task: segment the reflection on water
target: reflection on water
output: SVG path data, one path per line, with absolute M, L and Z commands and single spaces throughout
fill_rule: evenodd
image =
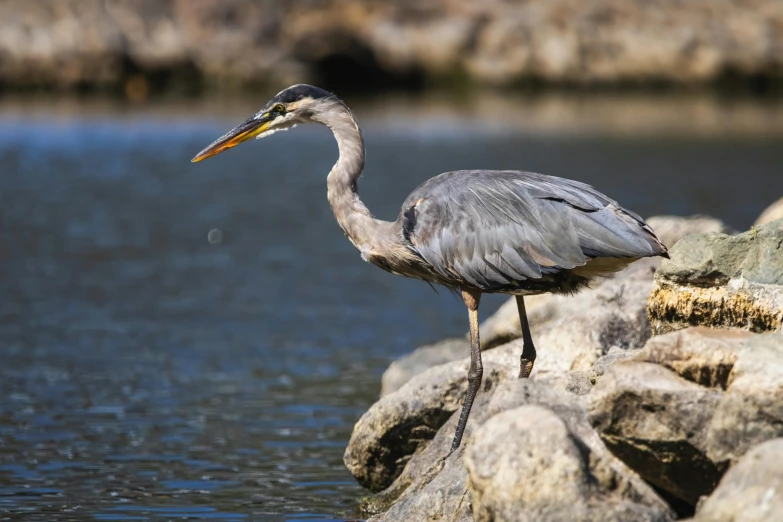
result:
M 349 518 L 360 491 L 342 464 L 342 454 L 354 422 L 378 394 L 379 375 L 391 359 L 420 344 L 464 332 L 466 319 L 462 306 L 446 292 L 435 294 L 425 285 L 391 276 L 362 262 L 334 222 L 326 202 L 324 179 L 337 153 L 331 137 L 324 129 L 297 129 L 193 166 L 188 160 L 207 143 L 257 107 L 237 101 L 230 110 L 150 108 L 80 105 L 50 112 L 29 102 L 4 104 L 0 117 L 0 360 L 0 513 L 32 520 L 165 520 L 183 518 L 226 520 L 324 520 Z M 643 215 L 706 213 L 720 216 L 736 227 L 745 229 L 767 203 L 783 194 L 783 151 L 777 131 L 744 133 L 602 132 L 589 106 L 590 125 L 577 132 L 510 125 L 515 113 L 507 106 L 499 126 L 492 113 L 451 108 L 372 102 L 356 110 L 365 123 L 369 164 L 361 192 L 377 216 L 393 220 L 405 195 L 428 176 L 455 168 L 524 168 L 586 180 Z M 503 299 L 486 299 L 485 315 Z

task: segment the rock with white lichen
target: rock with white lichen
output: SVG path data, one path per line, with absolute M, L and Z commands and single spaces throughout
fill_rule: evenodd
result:
M 663 332 L 691 325 L 702 325 L 714 327 L 736 327 L 758 332 L 781 329 L 783 325 L 783 219 L 758 227 L 739 235 L 731 236 L 716 233 L 691 235 L 678 242 L 670 251 L 671 259 L 663 261 L 655 276 L 655 285 L 649 299 L 649 313 L 655 332 Z

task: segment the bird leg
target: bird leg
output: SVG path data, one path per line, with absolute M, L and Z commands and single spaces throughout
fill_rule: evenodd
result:
M 462 290 L 462 297 L 468 309 L 469 315 L 471 346 L 471 361 L 468 376 L 468 389 L 466 394 L 458 423 L 452 445 L 452 451 L 456 450 L 460 445 L 461 441 L 472 405 L 481 383 L 483 372 L 481 357 L 479 334 L 478 309 L 481 296 L 481 291 L 466 290 Z
M 516 296 L 516 299 L 521 326 L 523 342 L 523 350 L 520 359 L 520 367 L 519 378 L 528 378 L 533 368 L 534 362 L 536 358 L 536 353 L 529 327 L 523 296 Z

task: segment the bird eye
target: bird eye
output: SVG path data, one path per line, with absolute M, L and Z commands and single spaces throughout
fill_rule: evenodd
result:
M 281 113 L 281 114 L 285 112 L 285 107 L 281 104 L 279 104 L 275 106 L 273 110 L 276 112 Z

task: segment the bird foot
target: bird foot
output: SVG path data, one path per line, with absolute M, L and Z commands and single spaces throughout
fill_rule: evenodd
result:
M 529 378 L 533 368 L 534 361 L 522 358 L 520 362 L 520 367 L 519 378 L 521 379 L 525 378 Z

